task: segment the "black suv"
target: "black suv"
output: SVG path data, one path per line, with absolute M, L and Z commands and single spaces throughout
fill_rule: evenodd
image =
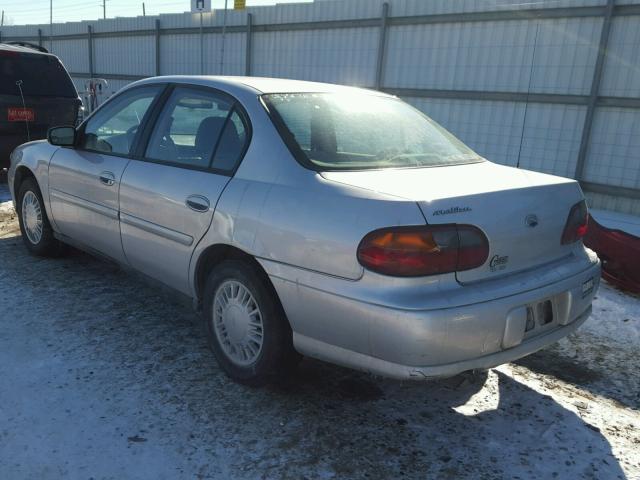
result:
M 0 44 L 0 177 L 3 169 L 9 166 L 9 155 L 15 147 L 27 141 L 46 138 L 48 127 L 56 125 L 75 125 L 81 102 L 71 78 L 58 58 L 48 53 L 44 48 L 28 44 Z

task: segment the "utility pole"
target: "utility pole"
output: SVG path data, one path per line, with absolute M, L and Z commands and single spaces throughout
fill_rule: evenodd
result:
M 223 23 L 222 38 L 221 47 L 220 68 L 220 75 L 224 75 L 224 59 L 225 43 L 227 16 L 228 0 L 225 0 L 224 12 L 223 19 Z
M 142 2 L 142 6 L 143 16 L 146 16 L 145 4 L 146 3 Z
M 200 75 L 204 75 L 204 48 L 203 25 L 203 13 L 204 12 L 200 11 L 200 27 L 199 31 L 200 45 Z
M 4 23 L 4 10 L 2 10 L 0 22 L 0 29 L 3 25 Z
M 52 26 L 53 20 L 52 22 L 53 14 L 53 0 L 50 0 L 50 22 L 49 41 L 49 52 L 52 52 Z
M 106 0 L 102 0 L 103 14 L 103 19 L 106 19 Z

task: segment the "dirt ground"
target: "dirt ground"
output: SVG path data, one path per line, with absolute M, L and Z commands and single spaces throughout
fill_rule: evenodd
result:
M 0 479 L 91 479 L 328 478 L 386 479 L 407 478 L 470 479 L 595 479 L 640 478 L 640 300 L 603 285 L 594 306 L 594 314 L 578 332 L 558 344 L 517 362 L 477 375 L 466 374 L 447 380 L 419 384 L 390 381 L 305 359 L 292 382 L 256 390 L 233 383 L 219 370 L 209 350 L 197 315 L 139 279 L 78 251 L 59 259 L 34 259 L 24 249 L 10 203 L 0 203 Z

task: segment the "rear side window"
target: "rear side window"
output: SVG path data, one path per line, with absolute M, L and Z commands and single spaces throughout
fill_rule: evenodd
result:
M 0 94 L 11 95 L 21 95 L 17 83 L 21 81 L 22 92 L 26 97 L 31 96 L 66 97 L 74 98 L 78 96 L 74 86 L 68 74 L 58 59 L 54 56 L 8 51 L 0 51 Z
M 205 169 L 212 168 L 226 172 L 233 170 L 239 161 L 247 139 L 246 129 L 242 120 L 235 110 L 233 100 L 215 92 L 186 87 L 176 87 L 159 116 L 148 144 L 145 157 L 151 160 Z
M 209 166 L 215 147 L 231 110 L 231 102 L 219 97 L 213 93 L 184 87 L 177 87 L 171 95 L 157 121 L 150 139 L 145 156 L 150 159 L 205 168 Z
M 221 137 L 212 163 L 212 167 L 219 170 L 229 171 L 234 169 L 237 164 L 241 159 L 241 156 L 244 150 L 244 146 L 247 140 L 247 132 L 242 120 L 235 110 L 229 118 Z

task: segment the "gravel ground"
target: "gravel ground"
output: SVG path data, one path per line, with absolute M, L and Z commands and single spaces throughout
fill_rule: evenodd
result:
M 640 478 L 640 361 L 638 356 L 640 300 L 603 285 L 594 306 L 594 315 L 577 333 L 554 346 L 518 362 L 475 375 L 467 374 L 446 380 L 423 383 L 394 382 L 305 359 L 292 382 L 255 390 L 230 382 L 218 368 L 207 346 L 199 318 L 189 309 L 125 272 L 76 251 L 60 259 L 36 259 L 23 248 L 11 204 L 0 202 L 0 479 L 49 479 L 366 478 L 370 479 L 409 478 L 470 479 L 535 478 L 584 479 Z

